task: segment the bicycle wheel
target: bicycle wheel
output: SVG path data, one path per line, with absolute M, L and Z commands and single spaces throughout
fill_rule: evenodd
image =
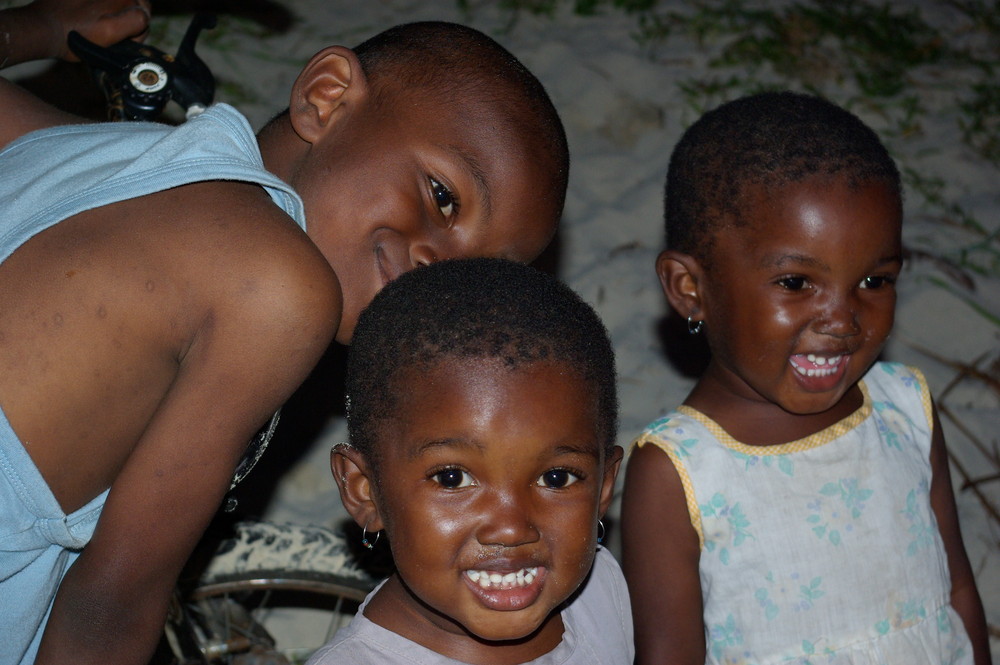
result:
M 321 527 L 246 522 L 235 525 L 235 535 L 222 542 L 193 590 L 175 603 L 166 627 L 166 638 L 178 663 L 225 663 L 231 665 L 280 665 L 302 663 L 356 612 L 358 605 L 379 580 L 359 566 L 341 535 Z

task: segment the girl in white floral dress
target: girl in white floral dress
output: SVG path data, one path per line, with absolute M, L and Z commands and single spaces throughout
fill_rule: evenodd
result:
M 671 159 L 666 192 L 667 249 L 658 258 L 657 271 L 673 310 L 687 319 L 690 332 L 705 335 L 711 354 L 708 366 L 683 405 L 651 424 L 638 439 L 628 462 L 623 508 L 623 565 L 631 591 L 638 663 L 704 663 L 769 665 L 779 663 L 964 663 L 989 664 L 989 648 L 982 606 L 961 539 L 941 429 L 922 374 L 901 365 L 876 361 L 893 324 L 895 283 L 901 267 L 901 188 L 897 168 L 874 133 L 852 114 L 816 97 L 787 93 L 765 93 L 726 104 L 704 116 L 684 134 Z

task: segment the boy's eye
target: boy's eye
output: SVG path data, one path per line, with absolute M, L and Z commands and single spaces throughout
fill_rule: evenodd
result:
M 806 287 L 807 282 L 805 278 L 800 276 L 788 276 L 779 279 L 777 283 L 786 290 L 793 291 L 801 290 Z
M 874 276 L 869 276 L 863 279 L 859 286 L 863 289 L 878 289 L 886 286 L 890 286 L 896 282 L 892 277 L 881 275 L 872 275 Z
M 573 473 L 565 469 L 550 469 L 542 474 L 538 479 L 538 484 L 544 487 L 560 489 L 570 486 L 579 480 L 579 477 Z
M 466 472 L 460 469 L 454 468 L 448 468 L 437 472 L 432 475 L 432 479 L 442 486 L 449 489 L 453 489 L 471 486 L 473 484 L 471 476 Z
M 430 181 L 432 198 L 442 214 L 446 217 L 450 217 L 454 215 L 458 205 L 456 198 L 449 188 L 431 177 Z

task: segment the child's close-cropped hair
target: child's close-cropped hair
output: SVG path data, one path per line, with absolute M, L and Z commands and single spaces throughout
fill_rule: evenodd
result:
M 349 432 L 352 445 L 365 455 L 377 457 L 375 442 L 380 422 L 392 416 L 396 388 L 395 380 L 402 370 L 429 366 L 447 358 L 497 360 L 510 369 L 536 361 L 561 361 L 578 371 L 595 393 L 601 440 L 607 450 L 615 443 L 618 407 L 616 394 L 614 353 L 606 332 L 595 312 L 568 287 L 532 268 L 499 259 L 472 259 L 441 262 L 416 278 L 408 272 L 378 294 L 359 319 L 352 345 L 346 380 Z
M 665 192 L 665 219 L 667 247 L 710 263 L 709 250 L 716 233 L 729 226 L 744 226 L 752 222 L 742 213 L 746 186 L 774 189 L 815 176 L 844 176 L 854 186 L 875 181 L 885 183 L 897 196 L 901 196 L 900 176 L 895 163 L 875 133 L 852 113 L 819 97 L 784 91 L 763 93 L 729 102 L 705 114 L 687 130 L 673 151 L 668 170 Z

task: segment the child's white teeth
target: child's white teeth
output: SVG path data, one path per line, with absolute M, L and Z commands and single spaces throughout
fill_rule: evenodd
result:
M 473 582 L 485 589 L 495 588 L 506 589 L 523 587 L 531 584 L 537 575 L 537 567 L 519 569 L 521 570 L 509 573 L 503 575 L 495 572 L 471 570 L 465 571 L 465 575 Z
M 817 367 L 809 368 L 802 367 L 793 362 L 792 364 L 795 370 L 801 375 L 811 377 L 819 377 L 831 375 L 835 372 L 843 357 L 842 355 L 838 355 L 829 357 L 812 354 L 807 354 L 805 357 L 808 362 Z
M 810 362 L 820 366 L 822 366 L 826 364 L 835 365 L 839 364 L 843 356 L 839 355 L 830 357 L 818 356 L 814 354 L 807 354 L 806 358 Z

